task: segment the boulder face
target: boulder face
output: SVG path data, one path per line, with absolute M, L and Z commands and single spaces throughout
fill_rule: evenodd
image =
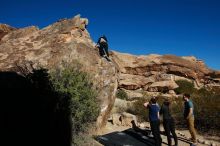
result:
M 175 94 L 173 90 L 178 87 L 175 83 L 175 81 L 181 79 L 195 82 L 198 87 L 204 86 L 219 87 L 220 83 L 220 71 L 211 70 L 207 68 L 203 61 L 199 60 L 194 57 L 179 57 L 172 55 L 158 55 L 154 54 L 143 56 L 138 56 L 116 52 L 114 51 L 109 54 L 113 62 L 109 62 L 99 56 L 99 52 L 95 46 L 86 28 L 88 24 L 88 20 L 78 15 L 71 19 L 63 19 L 58 21 L 53 24 L 41 29 L 34 26 L 18 29 L 6 25 L 0 24 L 0 72 L 14 72 L 20 74 L 24 73 L 18 68 L 23 68 L 31 72 L 31 70 L 41 67 L 50 70 L 63 67 L 63 63 L 72 65 L 71 64 L 76 62 L 82 64 L 82 70 L 89 73 L 91 75 L 93 83 L 97 90 L 100 103 L 101 112 L 97 120 L 97 124 L 98 128 L 103 127 L 106 123 L 114 104 L 116 92 L 118 88 L 124 89 L 129 96 L 129 98 L 136 97 L 143 97 L 143 91 L 149 95 L 154 95 L 166 91 L 171 94 Z
M 0 72 L 15 72 L 21 74 L 20 70 L 17 69 L 20 67 L 24 67 L 28 70 L 37 69 L 38 67 L 42 67 L 49 70 L 56 68 L 62 68 L 63 63 L 68 64 L 76 62 L 82 64 L 82 70 L 89 73 L 92 77 L 92 80 L 99 94 L 97 98 L 98 98 L 100 102 L 101 112 L 97 120 L 98 129 L 105 125 L 106 122 L 115 100 L 115 94 L 117 87 L 117 83 L 116 70 L 113 64 L 100 57 L 98 51 L 94 46 L 94 44 L 90 37 L 90 36 L 85 27 L 88 23 L 88 20 L 77 15 L 71 19 L 64 19 L 57 22 L 42 29 L 38 29 L 37 27 L 33 26 L 25 28 L 17 29 L 11 29 L 12 27 L 7 26 L 6 32 L 0 41 Z
M 16 30 L 16 28 L 14 28 L 6 24 L 0 24 L 0 42 L 1 40 L 5 35 L 14 30 Z
M 155 92 L 159 92 L 157 91 L 162 92 L 166 90 L 168 91 L 171 90 L 178 88 L 178 85 L 173 81 L 162 81 L 153 83 L 149 86 L 149 90 Z
M 132 91 L 140 89 L 147 92 L 162 92 L 167 91 L 167 93 L 178 87 L 175 81 L 178 80 L 183 80 L 192 81 L 195 83 L 196 87 L 200 88 L 208 84 L 219 84 L 219 71 L 215 71 L 208 68 L 203 61 L 199 60 L 192 56 L 186 57 L 180 57 L 172 55 L 160 55 L 154 54 L 143 56 L 137 56 L 129 54 L 121 53 L 113 51 L 111 54 L 114 61 L 116 63 L 120 73 L 119 76 L 119 88 L 123 88 L 123 89 Z

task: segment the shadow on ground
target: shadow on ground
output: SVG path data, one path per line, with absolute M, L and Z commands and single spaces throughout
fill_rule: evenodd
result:
M 146 136 L 143 136 L 137 133 L 132 129 L 127 129 L 127 130 L 119 132 L 115 132 L 100 136 L 99 136 L 95 139 L 100 143 L 106 146 L 123 146 L 127 145 L 132 146 L 144 146 L 148 145 L 150 146 L 154 146 L 154 142 L 153 139 Z
M 132 123 L 133 127 L 124 131 L 119 132 L 115 132 L 100 136 L 97 136 L 96 139 L 98 142 L 106 146 L 122 146 L 127 145 L 134 146 L 138 145 L 139 146 L 144 146 L 148 145 L 150 146 L 154 146 L 155 143 L 151 134 L 151 132 L 149 129 L 143 130 L 137 127 L 133 121 Z
M 70 146 L 71 136 L 71 128 L 70 115 L 68 109 L 68 103 L 63 100 L 59 98 L 58 94 L 51 88 L 47 72 L 44 70 L 38 70 L 24 77 L 14 72 L 0 72 L 0 119 L 0 130 L 1 138 L 0 145 L 5 146 L 17 145 L 26 146 L 45 146 L 43 145 L 52 146 Z
M 123 146 L 127 145 L 132 146 L 155 146 L 155 144 L 152 133 L 151 132 L 150 127 L 148 127 L 145 129 L 141 129 L 136 126 L 134 122 L 132 122 L 133 127 L 126 130 L 118 132 L 114 132 L 99 136 L 95 137 L 96 141 L 97 141 L 105 146 Z M 166 137 L 164 132 L 161 132 L 161 136 L 163 140 L 163 142 L 163 146 L 169 145 L 168 144 L 164 142 L 165 140 L 166 142 Z M 187 140 L 183 138 L 179 137 L 178 140 L 187 144 L 190 145 L 191 143 Z

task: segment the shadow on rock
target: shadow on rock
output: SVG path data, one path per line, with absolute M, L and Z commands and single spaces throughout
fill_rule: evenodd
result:
M 45 145 L 50 146 L 70 146 L 71 138 L 71 130 L 70 113 L 68 110 L 68 102 L 63 101 L 66 99 L 61 99 L 59 95 L 52 88 L 49 80 L 48 75 L 46 70 L 38 70 L 24 77 L 14 72 L 0 72 L 0 89 L 1 93 L 0 110 L 1 119 L 0 122 L 0 132 L 3 140 L 0 141 L 0 145 L 8 146 L 11 145 L 16 145 L 41 146 Z M 65 103 L 61 106 L 60 102 Z

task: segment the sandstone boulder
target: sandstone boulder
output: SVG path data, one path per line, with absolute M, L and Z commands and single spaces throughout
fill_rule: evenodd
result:
M 155 82 L 149 86 L 149 91 L 167 91 L 172 90 L 178 88 L 178 85 L 173 81 L 161 81 L 159 82 Z
M 170 90 L 169 89 L 168 94 L 175 95 L 176 94 L 174 90 Z
M 122 124 L 121 118 L 121 114 L 117 113 L 113 113 L 115 114 L 112 114 L 112 122 L 114 125 L 121 126 Z
M 120 74 L 119 77 L 119 87 L 130 90 L 133 90 L 141 88 L 147 85 L 148 84 L 150 84 L 154 82 L 156 80 L 152 77 L 149 77 L 147 78 L 143 76 L 138 75 L 124 74 Z
M 141 90 L 124 90 L 126 93 L 128 97 L 128 99 L 138 98 L 142 98 L 143 96 L 143 91 Z
M 181 77 L 186 79 L 193 80 L 197 79 L 198 81 L 203 83 L 206 76 L 211 76 L 217 78 L 220 72 L 211 70 L 208 68 L 206 66 L 202 60 L 199 60 L 192 56 L 190 57 L 180 57 L 172 55 L 158 55 L 154 54 L 143 56 L 138 56 L 127 54 L 119 53 L 114 51 L 113 53 L 112 51 L 112 57 L 119 67 L 120 72 L 124 74 L 137 75 L 148 77 L 152 75 L 159 75 L 159 80 L 156 81 L 168 80 L 167 79 L 172 75 Z
M 71 19 L 64 19 L 57 22 L 42 29 L 37 29 L 39 28 L 33 26 L 14 30 L 10 28 L 5 30 L 10 31 L 1 39 L 0 46 L 0 71 L 7 71 L 20 73 L 18 67 L 24 66 L 28 68 L 31 66 L 28 70 L 35 69 L 41 67 L 49 70 L 57 68 L 63 68 L 64 63 L 70 65 L 76 62 L 82 64 L 82 70 L 89 73 L 91 75 L 93 83 L 97 90 L 100 103 L 101 112 L 97 120 L 98 127 L 103 127 L 107 121 L 114 103 L 115 98 L 115 94 L 117 90 L 117 72 L 114 64 L 107 61 L 99 56 L 98 50 L 94 46 L 94 44 L 89 34 L 85 28 L 88 22 L 87 19 L 81 18 L 77 16 Z M 81 28 L 81 24 L 83 25 Z
M 16 28 L 14 28 L 6 24 L 0 24 L 0 42 L 1 44 L 1 39 L 7 34 L 12 31 L 16 30 Z
M 136 116 L 129 113 L 124 112 L 122 113 L 116 113 L 112 114 L 112 118 L 110 119 L 112 119 L 112 123 L 115 125 L 120 126 L 127 126 L 132 127 L 134 124 L 137 125 L 137 118 Z
M 137 125 L 137 117 L 136 116 L 129 113 L 123 112 L 121 116 L 122 127 L 123 126 L 127 126 L 132 127 L 133 124 Z
M 142 129 L 150 128 L 150 123 L 148 122 L 143 122 L 139 124 L 139 127 Z

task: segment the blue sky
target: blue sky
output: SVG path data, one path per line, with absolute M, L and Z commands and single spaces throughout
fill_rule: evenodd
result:
M 220 55 L 220 0 L 5 0 L 1 1 L 0 10 L 0 23 L 5 23 L 15 27 L 23 27 L 33 25 L 35 25 L 41 28 L 46 26 L 62 18 L 70 18 L 77 14 L 81 14 L 81 16 L 89 19 L 88 29 L 93 40 L 96 41 L 101 34 L 105 34 L 109 41 L 109 46 L 111 50 L 139 55 L 153 54 L 174 54 L 180 56 L 195 56 L 200 59 L 204 60 L 207 65 L 211 68 L 220 70 L 220 63 L 219 59 Z

